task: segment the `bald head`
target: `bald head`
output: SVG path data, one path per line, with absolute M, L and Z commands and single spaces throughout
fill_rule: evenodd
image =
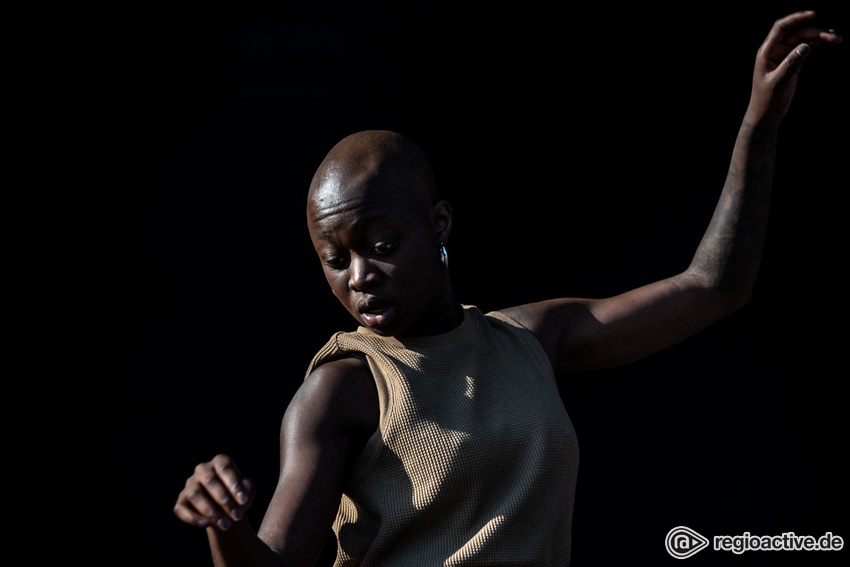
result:
M 308 205 L 326 207 L 355 196 L 359 198 L 367 197 L 398 202 L 416 202 L 423 205 L 432 205 L 438 201 L 437 187 L 430 162 L 418 146 L 403 136 L 394 132 L 382 130 L 367 130 L 347 136 L 333 147 L 319 166 L 310 185 Z
M 450 278 L 444 259 L 445 245 L 451 232 L 452 216 L 449 202 L 439 198 L 431 167 L 423 152 L 405 137 L 389 131 L 364 131 L 346 137 L 333 147 L 319 167 L 311 183 L 307 208 L 307 226 L 326 278 L 335 296 L 360 323 L 386 335 L 435 332 L 434 328 L 444 328 L 446 320 L 455 320 L 457 315 Z

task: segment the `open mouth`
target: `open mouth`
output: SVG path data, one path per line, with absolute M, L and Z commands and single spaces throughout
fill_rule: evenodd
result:
M 382 301 L 374 299 L 362 302 L 358 306 L 358 310 L 362 319 L 366 325 L 371 328 L 379 328 L 385 325 L 393 309 L 390 304 Z

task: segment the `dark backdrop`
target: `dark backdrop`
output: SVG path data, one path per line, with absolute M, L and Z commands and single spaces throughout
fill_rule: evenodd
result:
M 103 64 L 104 158 L 115 173 L 111 188 L 121 252 L 105 261 L 130 258 L 110 306 L 123 359 L 109 383 L 91 448 L 106 460 L 101 475 L 118 481 L 99 521 L 114 529 L 111 540 L 128 559 L 107 564 L 208 565 L 205 535 L 176 521 L 170 509 L 193 465 L 220 452 L 232 454 L 261 488 L 251 516 L 258 525 L 277 477 L 279 421 L 311 358 L 333 331 L 353 326 L 327 288 L 307 235 L 304 218 L 305 193 L 314 169 L 337 139 L 360 128 L 392 128 L 412 138 L 431 156 L 444 194 L 454 205 L 455 229 L 448 245 L 458 298 L 487 310 L 555 296 L 600 296 L 617 293 L 686 268 L 712 211 L 748 97 L 753 55 L 775 18 L 802 7 L 785 2 L 742 11 L 740 3 L 647 5 L 598 3 L 565 9 L 541 3 L 330 2 L 148 3 L 123 12 L 103 32 L 110 38 L 97 53 Z M 805 66 L 798 96 L 783 128 L 768 246 L 754 300 L 745 310 L 665 353 L 623 369 L 578 377 L 561 392 L 579 436 L 581 456 L 573 534 L 574 565 L 675 564 L 663 544 L 667 530 L 683 524 L 705 535 L 839 534 L 848 540 L 845 398 L 843 393 L 847 308 L 843 301 L 847 140 L 848 58 L 847 47 L 816 51 Z M 707 549 L 687 561 L 693 564 L 846 564 L 848 553 L 750 552 L 741 556 Z M 850 34 L 850 22 L 835 2 L 814 2 L 828 24 Z

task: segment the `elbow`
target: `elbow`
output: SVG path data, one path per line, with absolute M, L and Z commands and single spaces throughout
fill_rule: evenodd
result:
M 699 288 L 710 300 L 713 310 L 722 317 L 729 315 L 742 309 L 751 302 L 754 292 L 754 282 L 749 278 L 738 279 L 714 277 L 691 268 L 686 272 L 690 281 Z
M 726 247 L 730 250 L 714 250 L 710 248 L 702 247 L 698 250 L 686 272 L 698 286 L 712 295 L 731 312 L 737 311 L 748 305 L 752 299 L 760 264 L 761 248 L 749 242 L 742 242 L 741 245 L 732 247 L 733 242 Z M 713 248 L 723 248 L 718 245 Z

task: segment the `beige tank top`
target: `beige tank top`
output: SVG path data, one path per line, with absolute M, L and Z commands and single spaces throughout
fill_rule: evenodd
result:
M 458 328 L 439 336 L 394 338 L 381 337 L 364 328 L 334 335 L 311 362 L 307 374 L 323 362 L 360 353 L 365 355 L 378 389 L 380 409 L 379 427 L 357 459 L 351 479 L 346 485 L 334 526 L 338 544 L 337 566 L 389 567 L 498 565 L 523 566 L 560 566 L 569 565 L 571 523 L 578 462 L 578 445 L 573 427 L 561 400 L 549 361 L 537 339 L 526 329 L 497 311 L 486 315 L 473 306 L 464 306 L 465 319 Z

